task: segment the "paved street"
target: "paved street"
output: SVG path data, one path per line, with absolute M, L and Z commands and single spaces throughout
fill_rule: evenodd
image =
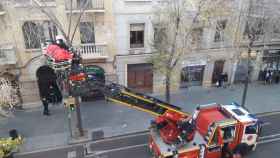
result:
M 48 158 L 51 154 L 53 158 L 68 158 L 68 155 L 74 154 L 77 158 L 89 157 L 92 158 L 124 158 L 128 157 L 139 158 L 149 158 L 150 154 L 147 147 L 148 132 L 139 132 L 131 134 L 115 137 L 110 138 L 93 142 L 70 146 L 60 147 L 56 149 L 50 149 L 47 153 L 47 150 L 29 153 L 25 153 L 17 155 L 16 158 L 34 158 L 32 157 Z M 280 113 L 275 113 L 273 114 L 264 114 L 257 116 L 264 122 L 263 129 L 260 141 L 256 151 L 255 151 L 246 157 L 251 158 L 263 158 L 264 156 L 267 158 L 275 158 L 278 153 L 279 155 L 280 136 L 279 138 L 280 130 L 279 125 L 280 117 Z
M 29 109 L 30 110 L 16 112 L 15 117 L 7 119 L 2 119 L 0 123 L 0 136 L 7 136 L 9 129 L 16 128 L 26 139 L 21 151 L 25 152 L 48 148 L 63 146 L 68 144 L 68 135 L 69 135 L 66 115 L 62 106 L 51 106 L 50 108 L 52 115 L 49 117 L 43 116 L 41 106 L 37 108 Z M 92 102 L 82 103 L 82 116 L 84 128 L 88 130 L 90 135 L 93 130 L 102 130 L 104 133 L 104 137 L 110 137 L 145 130 L 147 129 L 152 118 L 149 114 L 109 102 L 101 101 Z M 234 101 L 240 102 L 242 87 L 241 85 L 235 85 L 233 89 L 220 89 L 214 88 L 206 89 L 199 87 L 191 87 L 172 94 L 172 103 L 181 106 L 185 112 L 192 112 L 198 104 L 204 104 L 213 102 L 222 103 L 230 103 Z M 247 108 L 251 110 L 254 113 L 259 113 L 273 111 L 280 111 L 280 106 L 277 104 L 280 103 L 280 98 L 275 95 L 280 93 L 280 85 L 266 86 L 259 84 L 251 84 L 249 88 Z

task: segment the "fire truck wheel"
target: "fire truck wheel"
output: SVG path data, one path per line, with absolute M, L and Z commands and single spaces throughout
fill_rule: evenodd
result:
M 248 144 L 244 143 L 240 143 L 242 144 L 238 144 L 233 151 L 233 158 L 240 158 L 246 155 L 251 151 L 251 148 Z
M 233 154 L 232 158 L 242 158 L 244 156 L 240 155 L 242 154 L 236 153 L 234 154 Z

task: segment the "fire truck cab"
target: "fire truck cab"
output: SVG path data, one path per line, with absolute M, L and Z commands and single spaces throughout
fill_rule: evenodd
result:
M 158 133 L 158 130 L 152 128 L 150 131 L 149 147 L 152 151 L 155 157 L 168 158 L 178 157 L 179 158 L 225 158 L 230 157 L 235 154 L 242 156 L 251 150 L 255 149 L 257 140 L 259 133 L 260 129 L 257 118 L 248 112 L 247 110 L 236 104 L 226 105 L 221 105 L 214 103 L 215 104 L 202 105 L 197 108 L 191 118 L 189 122 L 195 125 L 194 136 L 192 140 L 188 142 L 184 141 L 171 144 L 167 144 L 163 142 Z

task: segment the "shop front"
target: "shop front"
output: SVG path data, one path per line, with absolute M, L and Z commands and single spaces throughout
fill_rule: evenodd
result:
M 262 63 L 262 67 L 259 74 L 259 80 L 264 80 L 267 73 L 271 73 L 272 75 L 273 80 L 278 80 L 280 74 L 280 50 L 278 49 L 274 49 L 276 50 L 265 50 L 263 54 Z M 280 81 L 276 81 L 278 82 Z
M 185 61 L 183 62 L 183 66 L 181 70 L 181 81 L 180 86 L 181 88 L 185 88 L 189 86 L 201 86 L 203 82 L 204 70 L 205 70 L 206 60 L 194 60 L 192 61 L 188 60 L 190 61 Z

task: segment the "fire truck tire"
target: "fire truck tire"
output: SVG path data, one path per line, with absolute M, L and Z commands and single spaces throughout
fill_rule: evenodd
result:
M 247 144 L 245 143 L 240 143 L 242 144 L 238 144 L 233 151 L 233 155 L 240 155 L 242 157 L 246 155 L 250 152 L 252 148 Z

